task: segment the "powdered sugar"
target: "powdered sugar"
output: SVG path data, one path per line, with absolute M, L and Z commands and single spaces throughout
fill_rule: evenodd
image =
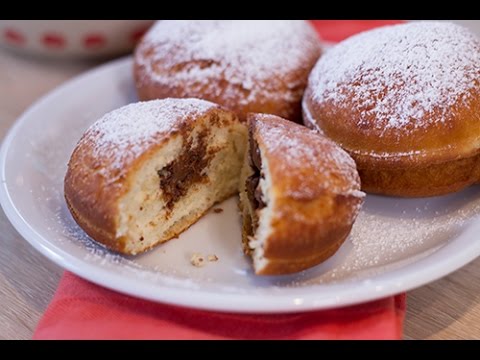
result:
M 256 125 L 257 132 L 262 136 L 260 142 L 265 145 L 264 151 L 281 157 L 282 161 L 275 162 L 275 167 L 279 173 L 292 175 L 296 173 L 295 178 L 302 183 L 291 188 L 289 195 L 295 198 L 311 198 L 317 196 L 319 189 L 326 189 L 333 193 L 363 197 L 364 195 L 360 190 L 360 182 L 354 161 L 347 153 L 331 141 L 304 127 L 274 118 L 269 115 L 256 115 L 264 120 L 258 121 Z M 323 178 L 324 184 L 318 184 L 317 179 Z
M 352 107 L 360 114 L 355 121 L 358 128 L 371 127 L 382 130 L 394 129 L 425 129 L 439 122 L 446 122 L 451 118 L 454 106 L 467 103 L 474 88 L 478 90 L 480 73 L 480 41 L 465 28 L 449 23 L 426 22 L 398 25 L 374 30 L 353 37 L 333 48 L 319 61 L 310 78 L 314 99 L 321 104 L 329 103 L 338 108 L 343 106 Z
M 164 20 L 157 23 L 146 36 L 137 53 L 137 61 L 145 68 L 146 76 L 156 82 L 185 93 L 202 93 L 217 97 L 221 95 L 226 102 L 235 101 L 242 105 L 266 97 L 278 97 L 290 101 L 299 101 L 303 93 L 306 79 L 295 78 L 295 74 L 301 69 L 308 71 L 320 53 L 319 40 L 314 30 L 303 20 Z M 218 81 L 222 81 L 222 86 L 218 86 Z
M 128 162 L 135 159 L 160 139 L 179 130 L 181 126 L 185 124 L 185 120 L 200 116 L 218 106 L 205 101 L 193 99 L 167 99 L 161 100 L 131 104 L 109 113 L 90 127 L 80 142 L 79 147 L 87 144 L 93 147 L 93 154 L 96 158 L 109 159 L 109 169 L 113 171 L 120 170 L 126 166 Z
M 461 193 L 439 198 L 423 199 L 396 199 L 373 196 L 368 197 L 362 211 L 359 215 L 350 235 L 351 242 L 341 249 L 338 256 L 342 259 L 339 264 L 329 271 L 322 274 L 320 282 L 340 281 L 346 278 L 362 278 L 384 272 L 386 266 L 391 270 L 405 266 L 431 254 L 447 244 L 450 240 L 455 238 L 470 225 L 471 220 L 478 217 L 480 213 L 480 202 L 478 196 L 478 189 L 473 188 Z

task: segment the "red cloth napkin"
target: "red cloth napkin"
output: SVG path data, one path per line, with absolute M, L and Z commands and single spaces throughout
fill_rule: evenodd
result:
M 381 26 L 398 24 L 404 22 L 403 20 L 311 20 L 311 21 L 321 36 L 323 40 L 330 42 L 339 42 L 357 33 Z
M 400 339 L 402 335 L 402 327 L 405 311 L 405 296 L 399 296 L 349 308 L 290 315 L 243 315 L 216 313 L 182 308 L 150 302 L 119 294 L 92 284 L 67 272 L 63 277 L 53 300 L 39 324 L 33 338 L 38 339 L 306 339 Z
M 341 309 L 289 315 L 244 315 L 217 313 L 189 309 L 154 303 L 119 294 L 102 288 L 79 278 L 67 272 L 62 279 L 58 289 L 51 303 L 39 324 L 34 335 L 33 339 L 401 339 L 405 310 L 405 294 L 370 303 Z M 400 22 L 389 20 L 354 21 L 350 20 L 311 20 L 324 40 L 332 42 L 339 41 L 358 32 L 375 27 Z

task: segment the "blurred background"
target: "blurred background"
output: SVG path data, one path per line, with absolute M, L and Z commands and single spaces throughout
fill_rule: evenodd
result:
M 76 58 L 93 58 L 110 57 L 130 52 L 155 20 L 0 20 L 0 43 L 6 48 L 25 55 L 35 55 L 48 57 L 67 58 L 71 59 Z

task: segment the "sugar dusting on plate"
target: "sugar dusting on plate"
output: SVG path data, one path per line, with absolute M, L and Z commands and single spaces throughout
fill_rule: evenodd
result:
M 460 234 L 470 223 L 473 219 L 477 219 L 480 214 L 480 189 L 472 188 L 460 193 L 441 197 L 426 199 L 400 199 L 377 196 L 368 196 L 363 209 L 358 217 L 345 247 L 339 251 L 339 257 L 334 261 L 334 265 L 322 272 L 320 277 L 309 279 L 306 283 L 326 283 L 345 280 L 366 279 L 370 276 L 384 272 L 387 268 L 391 270 L 401 267 L 427 256 L 445 245 Z

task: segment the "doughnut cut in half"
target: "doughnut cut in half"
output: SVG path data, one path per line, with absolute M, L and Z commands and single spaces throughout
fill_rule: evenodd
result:
M 243 244 L 244 252 L 252 257 L 255 273 L 259 275 L 277 275 L 295 273 L 322 263 L 333 255 L 341 246 L 349 234 L 363 202 L 364 194 L 360 190 L 360 179 L 354 162 L 348 154 L 330 140 L 304 127 L 272 115 L 251 114 L 248 118 L 249 136 L 249 144 L 242 171 L 240 186 L 240 206 L 243 217 Z

